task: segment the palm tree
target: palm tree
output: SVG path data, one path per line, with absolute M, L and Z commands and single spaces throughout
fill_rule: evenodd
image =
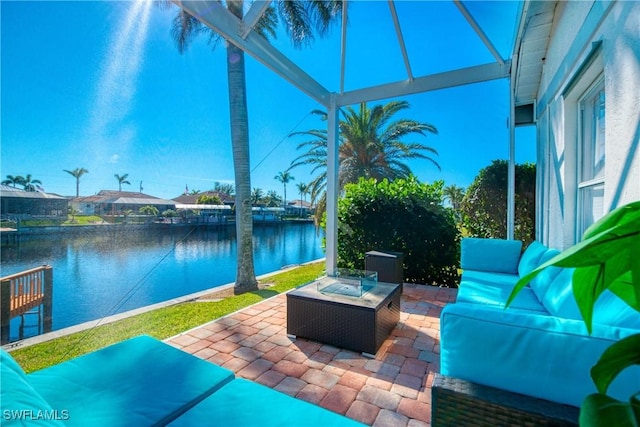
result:
M 227 69 L 231 130 L 231 138 L 234 166 L 236 204 L 237 266 L 234 292 L 238 294 L 257 289 L 253 255 L 253 223 L 251 205 L 251 189 L 249 151 L 248 112 L 247 105 L 244 51 L 232 43 L 226 43 Z M 259 34 L 266 38 L 270 35 L 275 38 L 278 15 L 284 24 L 287 32 L 296 47 L 300 47 L 305 43 L 310 43 L 313 39 L 313 25 L 320 36 L 326 34 L 333 20 L 340 17 L 343 1 L 339 0 L 306 2 L 285 0 L 276 0 L 275 6 L 269 6 L 254 29 Z M 182 8 L 173 20 L 172 35 L 177 44 L 180 54 L 184 52 L 196 35 L 207 32 L 210 42 L 215 45 L 221 38 Z M 230 13 L 242 20 L 244 0 L 227 0 L 224 4 Z
M 213 190 L 219 193 L 221 193 L 225 194 L 229 196 L 233 196 L 235 192 L 235 189 L 233 184 L 229 183 L 225 183 L 215 182 Z
M 63 171 L 68 173 L 74 177 L 76 178 L 76 197 L 79 197 L 79 189 L 80 177 L 85 174 L 89 172 L 87 169 L 83 168 L 77 168 L 71 171 L 69 170 L 63 170 Z
M 407 178 L 412 172 L 404 161 L 412 159 L 424 159 L 441 169 L 431 155 L 437 155 L 437 150 L 418 142 L 403 142 L 406 137 L 417 135 L 425 136 L 429 133 L 437 134 L 436 126 L 410 119 L 392 119 L 398 112 L 411 108 L 407 101 L 392 101 L 386 104 L 369 108 L 366 103 L 361 103 L 357 109 L 351 107 L 341 110 L 342 118 L 339 122 L 339 154 L 338 191 L 342 191 L 345 184 L 357 182 L 360 177 L 393 180 L 399 178 Z M 291 168 L 303 165 L 313 165 L 311 173 L 320 172 L 318 176 L 308 184 L 312 202 L 316 207 L 316 220 L 326 208 L 327 158 L 327 129 L 293 132 L 290 136 L 303 135 L 312 138 L 299 144 L 298 149 L 306 148 L 308 151 L 293 160 Z M 316 110 L 312 114 L 319 115 L 321 119 L 327 121 L 327 112 Z
M 264 192 L 262 189 L 258 188 L 254 188 L 251 193 L 251 198 L 252 206 L 260 205 L 264 203 Z
M 275 190 L 270 190 L 268 191 L 267 191 L 266 195 L 263 199 L 266 204 L 266 206 L 271 207 L 277 207 L 281 205 L 282 201 L 281 197 L 279 196 Z
M 3 186 L 4 185 L 10 185 L 14 187 L 15 188 L 17 184 L 18 185 L 23 185 L 25 178 L 19 175 L 17 176 L 7 175 L 7 179 L 2 181 Z
M 275 179 L 283 184 L 284 190 L 284 204 L 286 209 L 287 198 L 286 191 L 286 184 L 295 179 L 290 173 L 290 172 L 286 171 L 282 172 L 281 170 L 274 178 Z
M 300 195 L 301 199 L 302 202 L 303 198 L 306 203 L 306 194 L 307 196 L 309 190 L 309 186 L 305 183 L 300 183 L 296 184 L 296 186 Z M 303 209 L 302 204 L 301 202 L 300 213 L 301 218 Z
M 119 188 L 118 192 L 119 191 L 122 191 L 121 188 L 123 184 L 131 185 L 131 183 L 127 180 L 128 176 L 128 174 L 125 174 L 121 176 L 117 174 L 114 174 L 114 176 L 118 182 Z
M 42 184 L 41 180 L 36 179 L 32 179 L 32 178 L 31 174 L 27 174 L 26 176 L 21 183 L 21 185 L 23 185 L 25 191 L 33 192 L 36 191 L 36 186 Z
M 443 194 L 446 200 L 448 200 L 454 210 L 458 211 L 461 205 L 461 203 L 465 195 L 465 190 L 463 187 L 459 187 L 453 184 L 443 188 Z

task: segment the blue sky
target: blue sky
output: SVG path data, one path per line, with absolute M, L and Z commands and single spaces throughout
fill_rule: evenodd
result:
M 224 46 L 211 50 L 204 37 L 196 40 L 185 54 L 180 55 L 169 33 L 175 8 L 167 10 L 127 1 L 93 2 L 56 2 L 1 1 L 1 176 L 31 174 L 49 192 L 75 196 L 75 179 L 62 170 L 83 167 L 90 171 L 81 178 L 80 195 L 91 195 L 103 189 L 118 189 L 114 174 L 128 174 L 131 184 L 122 190 L 139 191 L 141 180 L 144 193 L 164 198 L 175 198 L 187 188 L 204 191 L 213 187 L 214 182 L 233 182 Z M 432 123 L 440 133 L 414 139 L 437 149 L 440 172 L 427 161 L 413 160 L 409 165 L 421 181 L 443 180 L 447 183 L 467 187 L 482 167 L 508 155 L 508 81 L 501 80 L 405 97 L 412 107 L 401 116 Z M 247 81 L 250 127 L 252 186 L 282 193 L 282 186 L 273 176 L 288 168 L 293 159 L 302 153 L 295 148 L 302 139 L 286 137 L 292 132 L 324 127 L 324 123 L 308 113 L 322 106 L 254 60 L 247 57 Z M 451 2 L 400 2 L 396 3 L 414 75 L 423 75 L 493 61 L 492 56 Z M 350 4 L 345 89 L 349 90 L 407 78 L 386 2 L 358 2 Z M 328 89 L 339 91 L 340 31 L 337 25 L 327 39 L 319 39 L 309 48 L 294 50 L 282 31 L 273 43 Z M 517 5 L 506 2 L 470 2 L 466 5 L 505 58 L 510 55 Z M 517 129 L 517 162 L 535 161 L 534 128 Z M 295 183 L 311 181 L 310 169 L 298 168 L 291 171 L 296 180 L 287 189 L 288 199 L 293 198 Z

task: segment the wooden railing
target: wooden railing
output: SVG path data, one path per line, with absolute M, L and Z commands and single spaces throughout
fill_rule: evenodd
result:
M 43 307 L 41 320 L 39 315 L 38 324 L 42 321 L 44 333 L 50 331 L 52 324 L 52 298 L 53 276 L 51 266 L 43 265 L 43 266 L 0 278 L 0 342 L 5 343 L 9 341 L 10 325 L 11 319 L 17 316 L 21 316 L 33 309 Z

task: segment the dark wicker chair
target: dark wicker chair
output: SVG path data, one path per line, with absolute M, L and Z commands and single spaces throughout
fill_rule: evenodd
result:
M 482 385 L 472 383 L 467 381 L 436 374 L 434 380 L 432 388 L 432 426 L 485 426 L 489 427 L 500 426 L 577 426 L 579 413 L 578 408 Z

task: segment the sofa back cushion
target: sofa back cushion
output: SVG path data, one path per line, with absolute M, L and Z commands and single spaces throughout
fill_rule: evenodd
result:
M 9 424 L 13 422 L 19 425 L 27 425 L 31 423 L 44 426 L 54 426 L 63 425 L 56 420 L 65 415 L 58 411 L 54 411 L 47 401 L 31 386 L 27 377 L 22 369 L 6 350 L 0 349 L 0 401 L 2 404 L 2 419 Z
M 547 267 L 536 276 L 535 278 L 531 280 L 529 284 L 540 301 L 542 301 L 553 281 L 560 273 L 563 269 L 559 267 Z M 560 253 L 557 249 L 548 249 L 539 260 L 538 266 L 550 260 Z
M 593 315 L 593 323 L 597 323 L 610 326 L 616 326 L 633 329 L 640 330 L 640 313 L 627 304 L 613 293 L 606 289 L 596 302 Z
M 555 278 L 549 284 L 541 302 L 549 313 L 557 317 L 581 320 L 582 318 L 575 300 L 572 288 L 572 277 L 575 270 L 572 268 L 563 268 Z
M 500 273 L 517 274 L 517 269 L 518 261 L 520 257 L 522 242 L 518 240 L 490 239 L 482 238 L 464 238 L 461 242 L 461 268 L 464 270 L 473 270 Z
M 526 249 L 522 255 L 518 264 L 518 275 L 521 277 L 527 274 L 537 267 L 541 258 L 545 253 L 549 249 L 544 245 L 537 241 L 533 241 Z

